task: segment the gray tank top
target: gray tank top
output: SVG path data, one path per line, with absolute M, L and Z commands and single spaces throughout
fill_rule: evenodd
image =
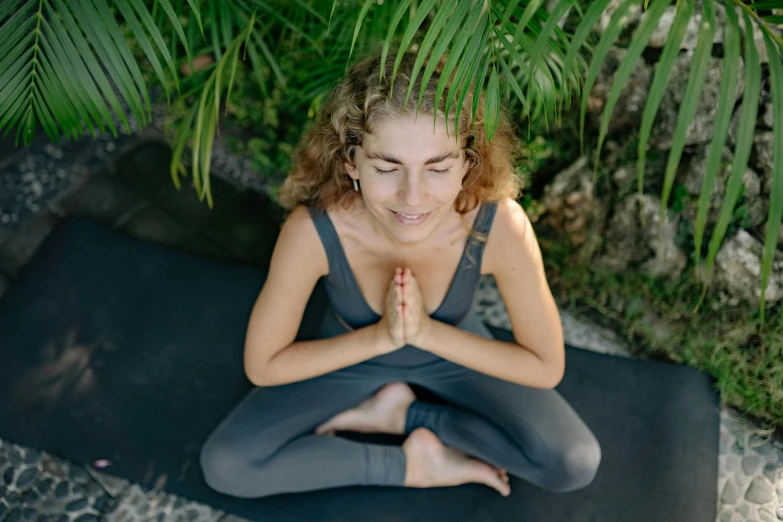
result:
M 327 213 L 322 209 L 307 207 L 328 256 L 329 272 L 325 277 L 325 286 L 331 307 L 340 319 L 352 328 L 357 329 L 378 322 L 381 318 L 366 302 L 352 271 L 335 228 Z M 459 263 L 443 302 L 431 317 L 446 324 L 457 325 L 470 311 L 474 294 L 478 285 L 485 242 L 469 235 Z M 473 226 L 473 232 L 486 235 L 490 230 L 497 206 L 497 201 L 482 202 Z

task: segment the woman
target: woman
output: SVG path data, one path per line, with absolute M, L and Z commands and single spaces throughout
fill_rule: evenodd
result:
M 490 143 L 486 138 L 480 109 L 473 128 L 469 118 L 473 95 L 468 95 L 459 117 L 459 135 L 454 137 L 454 113 L 447 120 L 443 103 L 434 103 L 441 62 L 428 83 L 419 112 L 414 111 L 419 81 L 408 104 L 404 100 L 416 55 L 405 54 L 393 86 L 388 83 L 394 58 L 390 56 L 381 81 L 379 56 L 357 63 L 334 90 L 314 128 L 305 136 L 296 166 L 281 189 L 281 203 L 292 211 L 283 226 L 273 254 L 268 277 L 250 316 L 245 349 L 245 372 L 256 387 L 215 430 L 202 449 L 201 462 L 206 482 L 215 490 L 242 498 L 353 485 L 431 487 L 480 482 L 508 496 L 508 472 L 550 491 L 572 491 L 591 483 L 600 461 L 600 447 L 590 430 L 554 389 L 564 373 L 564 347 L 559 314 L 546 281 L 539 248 L 530 223 L 517 201 L 520 186 L 512 169 L 513 132 L 504 118 Z M 515 343 L 495 341 L 470 308 L 480 275 L 493 273 L 512 322 Z M 306 304 L 318 280 L 323 277 L 330 302 L 318 340 L 294 342 Z M 408 435 L 402 446 L 361 443 L 336 436 L 337 431 L 374 432 Z M 448 403 L 436 404 L 417 400 L 409 383 L 428 389 Z

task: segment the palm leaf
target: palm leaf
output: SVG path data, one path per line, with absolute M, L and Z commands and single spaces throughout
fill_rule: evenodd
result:
M 167 67 L 174 85 L 178 87 L 175 61 L 168 49 L 155 18 L 141 0 L 116 0 L 117 13 L 112 11 L 105 0 L 72 0 L 67 5 L 61 0 L 43 1 L 7 1 L 2 3 L 0 13 L 13 13 L 0 27 L 0 70 L 4 71 L 0 84 L 0 90 L 9 96 L 0 97 L 0 128 L 7 132 L 17 124 L 17 140 L 21 135 L 28 144 L 36 123 L 40 122 L 48 136 L 53 139 L 76 137 L 108 128 L 116 136 L 117 132 L 109 106 L 130 132 L 130 126 L 119 98 L 123 99 L 141 126 L 145 125 L 151 117 L 151 101 L 144 78 L 118 22 L 117 14 L 121 15 L 145 54 L 168 96 L 170 91 L 163 63 Z M 174 32 L 179 32 L 186 51 L 189 46 L 169 0 L 156 0 L 154 7 L 169 15 Z M 188 0 L 191 7 L 200 23 L 197 2 Z M 19 59 L 32 60 L 31 67 L 20 68 Z
M 471 38 L 471 42 L 456 71 L 449 90 L 446 103 L 445 113 L 450 114 L 451 105 L 459 93 L 458 102 L 454 113 L 458 114 L 461 110 L 463 102 L 473 83 L 473 78 L 477 70 L 480 59 L 487 39 L 489 34 L 489 24 L 483 24 L 482 32 L 475 32 Z M 459 136 L 459 118 L 455 118 L 455 136 Z
M 485 127 L 488 140 L 491 140 L 497 128 L 500 104 L 499 95 L 499 83 L 497 69 L 493 67 L 490 76 L 486 94 L 485 105 Z
M 742 106 L 739 124 L 738 136 L 735 147 L 735 153 L 725 195 L 717 222 L 711 237 L 706 264 L 706 272 L 708 279 L 711 274 L 712 267 L 720 245 L 733 215 L 734 209 L 742 187 L 742 177 L 748 164 L 757 118 L 761 81 L 761 67 L 759 55 L 755 45 L 750 18 L 747 13 L 743 13 L 746 33 L 745 42 L 745 87 L 742 100 Z M 733 23 L 730 14 L 728 20 Z
M 192 172 L 194 185 L 200 200 L 206 198 L 208 206 L 212 209 L 213 201 L 210 189 L 210 180 L 209 175 L 211 164 L 212 149 L 217 128 L 222 92 L 225 87 L 229 96 L 232 87 L 241 45 L 246 44 L 252 34 L 255 21 L 255 13 L 253 13 L 247 26 L 230 44 L 210 74 L 202 90 L 198 104 L 179 128 L 171 166 L 171 173 L 176 182 L 178 172 L 186 172 L 180 161 L 187 137 L 192 134 Z M 230 73 L 227 85 L 223 85 L 223 79 L 227 72 Z M 184 96 L 179 103 L 185 103 Z
M 558 22 L 571 6 L 574 0 L 560 0 L 556 5 L 537 37 L 531 55 L 531 63 L 530 67 L 533 73 L 533 78 L 535 78 L 535 73 L 538 66 L 539 58 L 544 53 L 544 47 L 551 46 L 552 42 L 551 34 L 557 26 Z M 528 98 L 530 98 L 530 91 L 533 81 L 528 84 Z M 548 112 L 545 107 L 544 115 L 546 124 L 546 116 Z M 550 68 L 544 67 L 548 70 Z
M 420 70 L 425 60 L 436 39 L 440 37 L 441 43 L 449 44 L 450 39 L 445 36 L 448 34 L 453 35 L 461 20 L 456 15 L 461 12 L 463 17 L 467 6 L 463 6 L 463 9 L 458 11 L 458 2 L 451 3 L 449 2 L 443 4 L 435 16 L 417 52 L 417 56 L 411 73 L 411 77 L 409 81 L 404 103 L 407 104 Z M 441 31 L 450 20 L 453 31 L 440 35 Z M 422 81 L 419 100 L 425 89 L 426 83 Z M 433 57 L 428 61 L 437 65 L 437 61 Z M 418 111 L 419 105 L 417 101 L 416 111 Z
M 675 19 L 665 45 L 655 73 L 643 114 L 639 136 L 637 169 L 638 181 L 638 192 L 642 193 L 647 147 L 653 124 L 668 83 L 684 36 L 695 5 L 695 0 L 686 0 L 678 4 Z
M 436 89 L 436 100 L 440 101 L 445 90 L 448 85 L 453 85 L 451 75 L 460 61 L 463 52 L 471 37 L 476 37 L 475 29 L 482 14 L 480 10 L 474 9 L 469 12 L 465 23 L 463 29 L 457 37 L 442 70 Z M 453 99 L 451 95 L 452 89 L 449 89 L 449 99 Z M 448 115 L 448 108 L 446 112 Z
M 691 63 L 691 69 L 683 99 L 679 112 L 665 171 L 663 189 L 661 199 L 660 222 L 661 232 L 663 229 L 668 200 L 676 172 L 685 144 L 688 127 L 696 111 L 701 95 L 702 88 L 709 68 L 715 30 L 715 12 L 713 0 L 703 0 L 703 16 L 698 35 L 698 42 Z M 726 99 L 720 101 L 726 104 Z
M 765 299 L 768 280 L 777 249 L 779 230 L 783 216 L 783 60 L 769 36 L 764 32 L 764 39 L 769 58 L 770 82 L 772 87 L 773 105 L 775 112 L 773 119 L 773 142 L 772 146 L 773 154 L 772 164 L 773 168 L 773 178 L 770 203 L 766 229 L 765 246 L 762 260 L 761 283 L 760 312 L 761 324 L 764 324 Z
M 186 53 L 188 63 L 192 71 L 193 69 L 192 56 L 188 42 L 193 40 L 186 37 L 178 16 L 172 7 L 169 0 L 156 0 L 156 4 L 160 5 L 171 23 L 171 27 L 182 43 Z M 203 36 L 203 28 L 201 24 L 200 12 L 197 12 L 197 20 Z M 171 37 L 172 47 L 175 45 L 176 39 Z M 191 0 L 188 0 L 189 4 L 193 7 Z M 179 8 L 177 12 L 182 12 Z M 178 7 L 181 6 L 181 0 L 180 3 Z M 170 54 L 174 55 L 174 51 Z
M 422 76 L 421 88 L 417 102 L 417 108 L 421 105 L 425 89 L 435 69 L 445 53 L 449 45 L 453 41 L 458 29 L 463 26 L 464 20 L 468 14 L 469 3 L 465 2 L 460 2 L 450 19 L 442 35 L 434 49 Z M 436 99 L 440 100 L 439 94 Z
M 135 37 L 148 59 L 155 72 L 163 85 L 167 98 L 170 96 L 168 83 L 159 60 L 157 54 L 134 12 L 126 0 L 116 0 L 115 4 L 133 32 Z M 164 53 L 167 54 L 163 40 L 150 18 L 149 20 L 152 30 L 159 39 L 155 41 L 159 49 L 163 49 Z M 176 83 L 178 77 L 175 66 L 169 58 L 168 63 L 173 78 Z M 142 13 L 146 11 L 142 5 Z
M 546 97 L 537 79 L 538 75 L 533 70 L 528 62 L 536 51 L 534 49 L 534 44 L 529 36 L 519 31 L 520 23 L 515 28 L 507 26 L 498 27 L 493 23 L 491 25 L 496 36 L 505 50 L 513 60 L 512 63 L 518 67 L 523 75 L 528 79 L 523 84 L 535 86 L 538 95 L 542 98 Z M 541 70 L 551 84 L 555 83 L 552 71 L 547 66 Z M 520 36 L 510 41 L 502 30 L 507 30 L 509 35 L 512 28 Z M 502 12 L 493 7 L 492 11 L 495 12 L 497 17 L 501 18 Z M 530 92 L 528 92 L 528 104 L 533 103 L 530 99 Z M 525 114 L 530 114 L 528 107 L 525 107 Z M 522 51 L 517 50 L 515 44 L 519 45 Z
M 403 58 L 404 54 L 408 48 L 420 26 L 435 4 L 437 0 L 423 0 L 421 5 L 417 7 L 414 15 L 410 18 L 408 27 L 402 37 L 400 44 L 399 51 L 396 57 L 392 72 L 391 85 L 393 86 L 397 70 Z
M 777 8 L 779 9 L 783 9 L 783 0 L 765 0 L 767 1 L 755 2 L 748 4 L 748 8 L 749 7 L 756 10 L 769 10 Z
M 599 131 L 598 143 L 595 155 L 595 170 L 597 171 L 601 148 L 607 133 L 610 120 L 615 106 L 633 70 L 666 9 L 670 4 L 669 0 L 657 0 L 647 12 L 644 19 L 637 29 L 631 44 L 616 73 L 612 82 L 612 87 L 605 103 Z M 714 24 L 702 24 L 702 29 L 711 27 L 714 33 Z M 713 0 L 704 0 L 706 13 L 706 6 Z M 711 47 L 711 39 L 707 52 Z
M 727 9 L 727 16 L 728 22 L 725 27 L 723 70 L 719 98 L 723 102 L 719 104 L 714 126 L 714 131 L 710 146 L 709 153 L 699 199 L 694 238 L 696 267 L 700 267 L 703 237 L 713 189 L 716 176 L 719 171 L 723 148 L 727 138 L 738 80 L 737 76 L 740 51 L 740 45 L 739 28 L 736 13 L 733 9 Z
M 620 22 L 631 4 L 633 0 L 623 0 L 615 12 L 601 38 L 592 59 L 583 87 L 582 97 L 580 111 L 580 152 L 584 154 L 584 130 L 588 98 L 600 70 L 609 51 L 621 32 L 622 28 Z
M 590 33 L 592 31 L 611 0 L 598 0 L 591 3 L 575 32 L 574 36 L 570 43 L 570 47 L 562 65 L 562 74 L 565 76 L 569 74 L 583 45 Z M 571 101 L 570 97 L 570 93 L 566 90 L 566 105 L 570 105 Z
M 381 64 L 379 81 L 382 81 L 387 57 L 391 46 L 396 29 L 405 14 L 408 10 L 412 0 L 402 0 L 397 6 L 388 29 L 386 38 L 385 38 L 381 56 Z M 360 24 L 357 20 L 357 29 Z

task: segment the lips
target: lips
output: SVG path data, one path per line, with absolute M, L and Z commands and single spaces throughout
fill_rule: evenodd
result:
M 430 213 L 409 214 L 405 213 L 401 213 L 391 210 L 398 222 L 399 222 L 405 225 L 411 226 L 420 224 L 426 220 Z

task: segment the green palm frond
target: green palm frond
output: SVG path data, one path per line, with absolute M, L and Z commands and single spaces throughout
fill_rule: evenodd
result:
M 402 54 L 416 42 L 420 53 L 415 65 L 414 80 L 421 73 L 425 79 L 430 77 L 438 61 L 448 55 L 437 89 L 439 99 L 447 92 L 446 109 L 460 109 L 470 88 L 486 89 L 485 119 L 489 124 L 488 132 L 492 134 L 502 105 L 500 96 L 513 96 L 530 120 L 542 114 L 546 120 L 551 114 L 558 118 L 558 93 L 570 95 L 572 89 L 579 89 L 579 75 L 586 66 L 584 58 L 570 46 L 571 35 L 562 30 L 559 23 L 575 5 L 574 0 L 560 0 L 548 14 L 541 1 L 504 0 L 489 2 L 462 2 L 458 0 L 423 0 L 418 6 L 407 0 L 397 3 L 383 42 L 382 60 L 384 64 L 392 45 L 396 44 L 400 52 L 393 67 L 392 83 Z M 378 7 L 376 2 L 365 0 L 354 27 L 354 35 L 359 35 L 365 20 Z M 412 93 L 412 82 L 407 97 L 415 95 L 419 107 L 425 82 L 420 93 Z M 578 46 L 583 43 L 589 31 L 583 28 Z M 407 17 L 407 27 L 400 33 L 397 28 Z M 471 110 L 474 120 L 478 108 L 476 99 Z M 590 16 L 601 13 L 594 9 Z M 429 66 L 424 68 L 425 57 Z
M 755 26 L 762 31 L 767 47 L 771 75 L 779 77 L 783 44 L 779 29 L 774 28 L 778 15 L 773 10 L 783 8 L 783 0 L 768 0 L 747 4 L 739 0 L 727 0 L 724 45 L 723 72 L 714 130 L 708 153 L 707 167 L 698 204 L 695 240 L 697 263 L 700 255 L 710 201 L 735 102 L 740 38 L 745 42 L 745 84 L 739 128 L 731 171 L 717 223 L 711 235 L 706 262 L 707 280 L 731 219 L 742 188 L 742 176 L 748 166 L 757 116 L 761 84 L 761 64 L 753 33 Z M 685 94 L 679 112 L 665 171 L 661 200 L 661 212 L 663 217 L 685 145 L 687 129 L 699 101 L 713 46 L 716 0 L 703 0 L 697 46 L 694 50 Z M 637 163 L 639 191 L 643 185 L 647 149 L 651 131 L 688 23 L 695 13 L 694 0 L 682 0 L 676 3 L 676 15 L 656 69 L 645 106 L 640 128 Z M 601 147 L 606 136 L 612 111 L 635 65 L 669 1 L 644 2 L 645 15 L 632 36 L 627 52 L 616 73 L 602 114 L 595 163 L 597 169 Z M 609 50 L 620 36 L 623 19 L 628 9 L 642 0 L 625 0 L 620 4 L 603 33 L 596 49 L 591 54 L 591 61 L 583 86 L 580 110 L 580 144 L 584 151 L 584 128 L 588 97 Z M 770 264 L 777 240 L 769 231 L 777 228 L 770 224 L 765 245 L 765 262 Z M 777 213 L 783 196 L 773 192 L 771 204 Z M 735 6 L 741 10 L 745 22 L 743 35 L 734 10 Z M 582 23 L 596 24 L 597 14 L 589 10 Z M 779 125 L 780 107 L 775 99 L 774 124 Z M 780 223 L 780 215 L 770 213 L 769 220 Z M 588 28 L 583 25 L 576 29 L 577 37 Z M 763 272 L 761 281 L 764 286 L 769 272 Z M 577 53 L 572 47 L 568 53 Z M 593 18 L 588 22 L 587 15 Z
M 761 284 L 761 305 L 760 312 L 762 325 L 764 321 L 764 303 L 767 284 L 776 252 L 783 213 L 783 48 L 777 48 L 767 33 L 764 33 L 764 40 L 768 53 L 770 65 L 770 75 L 775 113 L 773 117 L 773 142 L 772 146 L 773 154 L 772 164 L 773 168 L 773 180 L 762 263 Z
M 696 266 L 700 268 L 702 243 L 712 194 L 729 128 L 734 103 L 723 103 L 719 106 L 716 116 L 714 132 L 709 148 L 709 153 L 699 199 L 694 237 Z M 721 100 L 733 100 L 738 81 L 738 76 L 740 49 L 740 32 L 736 13 L 732 10 L 727 10 L 727 22 L 724 32 L 724 53 L 723 72 L 719 96 Z M 642 145 L 640 144 L 640 156 L 642 151 Z M 713 261 L 709 261 L 710 267 Z
M 242 45 L 247 46 L 252 34 L 255 23 L 255 13 L 252 13 L 247 27 L 232 41 L 214 67 L 201 92 L 198 103 L 193 106 L 178 130 L 176 139 L 173 147 L 174 155 L 171 165 L 171 177 L 176 186 L 180 188 L 179 173 L 186 176 L 187 172 L 180 161 L 188 138 L 192 137 L 192 171 L 193 181 L 200 201 L 206 199 L 210 209 L 213 205 L 209 173 L 215 136 L 217 129 L 220 108 L 222 104 L 228 104 Z M 187 103 L 187 97 L 182 97 L 180 103 Z M 227 94 L 223 100 L 224 88 Z
M 50 139 L 75 138 L 107 128 L 116 136 L 117 132 L 109 107 L 129 131 L 130 126 L 117 95 L 125 101 L 133 115 L 142 127 L 149 121 L 151 110 L 150 97 L 139 67 L 125 39 L 115 16 L 104 1 L 70 0 L 67 5 L 61 0 L 9 0 L 3 3 L 3 23 L 0 27 L 0 71 L 0 129 L 6 134 L 17 126 L 16 140 L 29 144 L 39 121 Z M 136 35 L 141 46 L 164 85 L 166 80 L 158 55 L 162 56 L 171 74 L 175 78 L 173 61 L 161 35 L 144 5 L 138 0 L 117 0 L 116 6 Z M 171 8 L 168 0 L 158 0 L 161 6 Z

